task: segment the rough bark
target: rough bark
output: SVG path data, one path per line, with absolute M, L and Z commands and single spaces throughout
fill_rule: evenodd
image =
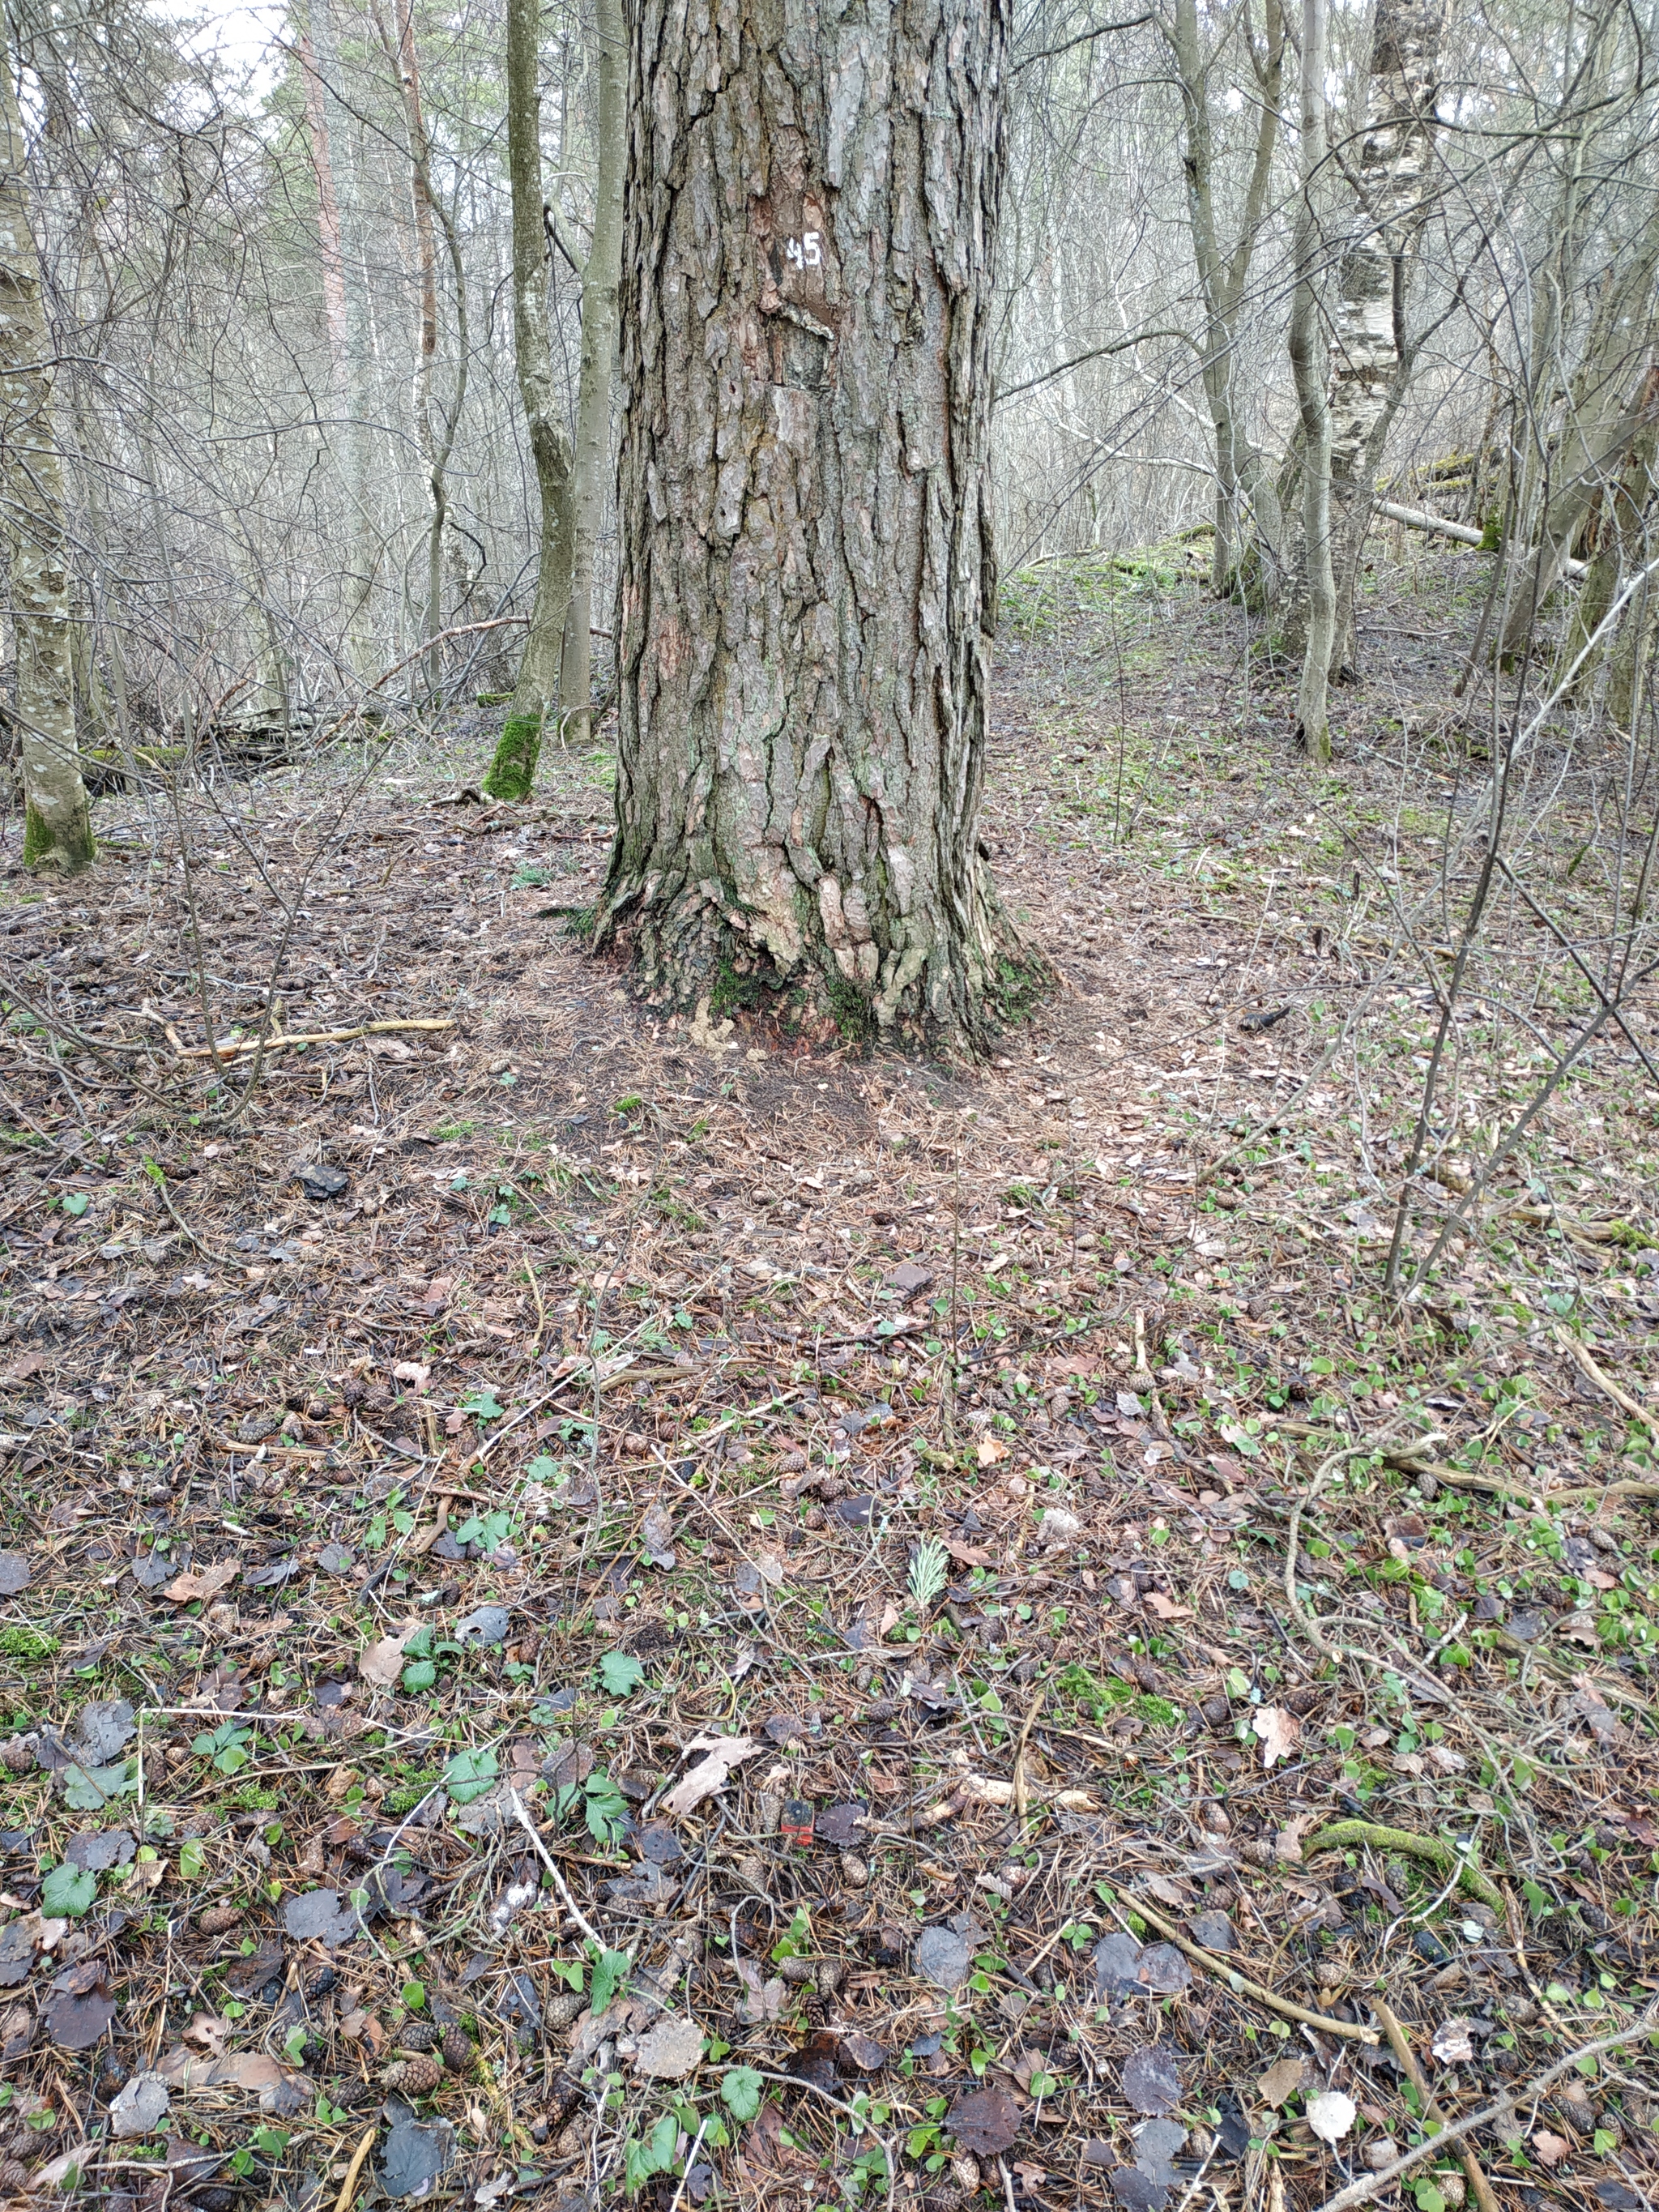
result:
M 1589 644 L 1626 578 L 1644 569 L 1653 556 L 1655 502 L 1659 495 L 1659 368 L 1650 368 L 1644 392 L 1647 416 L 1615 481 L 1607 488 L 1595 528 L 1591 556 L 1562 657 L 1571 662 Z M 1628 605 L 1607 648 L 1607 713 L 1615 726 L 1629 733 L 1635 729 L 1655 623 L 1656 596 L 1645 584 Z M 1575 688 L 1583 692 L 1591 687 L 1598 654 L 1585 661 Z
M 632 21 L 623 325 L 618 833 L 596 920 L 597 942 L 627 945 L 650 996 L 684 1006 L 759 1006 L 852 1036 L 970 1048 L 1043 973 L 1004 918 L 976 844 L 995 577 L 986 480 L 992 275 L 1005 162 L 1000 92 L 1008 24 L 1007 0 L 920 0 L 852 9 L 843 0 L 641 0 Z
M 1353 609 L 1383 436 L 1401 380 L 1410 367 L 1403 313 L 1409 263 L 1427 213 L 1437 123 L 1435 105 L 1448 0 L 1378 0 L 1365 118 L 1355 172 L 1358 228 L 1341 258 L 1328 404 L 1330 416 L 1332 555 L 1336 597 L 1332 675 L 1350 678 L 1358 672 Z
M 547 325 L 549 252 L 544 212 L 538 81 L 538 0 L 507 0 L 507 61 L 508 161 L 512 204 L 515 362 L 541 509 L 538 578 L 532 617 L 507 720 L 485 787 L 494 797 L 521 799 L 532 786 L 544 719 L 559 699 L 559 662 L 570 586 L 574 516 L 573 452 L 556 392 Z
M 621 263 L 623 198 L 627 145 L 624 99 L 627 44 L 621 0 L 596 0 L 593 52 L 597 87 L 595 211 L 590 246 L 581 270 L 581 356 L 573 471 L 573 538 L 569 601 L 562 653 L 560 690 L 568 739 L 585 742 L 591 726 L 591 646 L 595 550 L 602 519 L 611 453 L 611 411 L 616 356 Z
M 1295 277 L 1291 313 L 1290 348 L 1302 434 L 1302 549 L 1306 585 L 1306 635 L 1297 708 L 1297 728 L 1305 750 L 1321 762 L 1330 758 L 1328 700 L 1330 660 L 1335 626 L 1335 589 L 1331 544 L 1331 412 L 1327 400 L 1324 351 L 1320 340 L 1317 265 L 1322 246 L 1316 202 L 1326 155 L 1325 76 L 1327 43 L 1326 0 L 1304 0 L 1298 197 L 1295 246 Z
M 47 325 L 38 248 L 30 222 L 25 137 L 15 94 L 9 40 L 3 4 L 0 4 L 0 465 L 10 573 L 19 746 L 25 803 L 24 860 L 30 866 L 77 872 L 94 856 L 88 794 L 82 778 L 76 747 L 71 614 L 63 471 L 53 417 L 52 362 L 55 350 Z

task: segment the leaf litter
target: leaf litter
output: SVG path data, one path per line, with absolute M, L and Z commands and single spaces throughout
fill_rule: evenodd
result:
M 453 833 L 394 799 L 361 833 L 407 860 L 381 884 L 341 850 L 318 880 L 349 915 L 344 951 L 297 920 L 293 984 L 458 1024 L 397 1060 L 347 1043 L 275 1070 L 243 1124 L 191 1123 L 77 1067 L 166 1185 L 112 1147 L 88 1167 L 56 1076 L 16 1081 L 57 1153 L 16 1157 L 3 1383 L 12 1526 L 0 1571 L 12 1719 L 4 1742 L 0 2039 L 15 2092 L 0 2162 L 119 2185 L 125 2154 L 228 2203 L 275 2201 L 372 2145 L 386 2193 L 564 2191 L 573 2174 L 677 2188 L 703 2118 L 697 2188 L 866 2192 L 890 2153 L 902 2180 L 1006 2203 L 1163 2204 L 1206 2169 L 1228 2203 L 1252 2135 L 1270 2139 L 1288 2206 L 1309 2212 L 1413 2123 L 1368 1997 L 1384 1992 L 1452 2118 L 1640 2012 L 1652 1970 L 1654 1538 L 1648 1439 L 1538 1321 L 1551 1232 L 1516 1212 L 1501 1258 L 1471 1251 L 1443 1307 L 1389 1320 L 1364 1238 L 1334 1200 L 1364 1170 L 1341 1109 L 1231 1150 L 1215 1133 L 1313 1065 L 1299 1012 L 1194 1116 L 1175 1071 L 1229 993 L 1236 890 L 1171 893 L 1157 851 L 1028 841 L 1017 866 L 1038 936 L 1068 947 L 1074 988 L 977 1075 L 856 1060 L 770 1036 L 713 1051 L 544 928 L 506 871 L 540 850 L 590 881 L 604 798 L 567 763 L 534 807 L 489 809 Z M 1474 2150 L 1496 2181 L 1609 2204 L 1652 2164 L 1652 2102 L 1613 2059 L 1521 2136 L 1481 2129 Z M 1644 1245 L 1588 1239 L 1577 1285 L 1604 1368 L 1640 1395 L 1655 1361 Z M 1034 654 L 995 743 L 989 836 L 1071 802 Z M 98 934 L 109 981 L 163 927 L 109 861 L 106 914 L 53 891 L 24 913 L 19 967 Z M 1237 884 L 1267 890 L 1275 792 L 1211 786 Z M 217 975 L 252 977 L 259 939 L 234 872 L 201 887 Z M 305 814 L 301 792 L 253 826 L 273 884 Z M 1653 1225 L 1607 1139 L 1594 1164 L 1631 1238 Z M 1641 1102 L 1611 1050 L 1603 1103 L 1639 1161 Z M 1221 652 L 1231 612 L 1194 607 L 1194 653 Z M 1146 710 L 1194 721 L 1202 668 Z M 1283 962 L 1310 957 L 1291 921 L 1255 918 Z M 1161 978 L 1139 1012 L 1121 981 L 1144 958 Z M 406 946 L 395 976 L 373 969 L 381 924 Z M 595 2125 L 607 2067 L 622 2100 Z

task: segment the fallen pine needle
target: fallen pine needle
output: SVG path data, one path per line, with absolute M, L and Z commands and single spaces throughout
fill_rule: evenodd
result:
M 1131 1900 L 1133 1911 L 1152 1923 L 1179 1950 L 1220 1979 L 1237 1995 L 1252 1997 L 1283 2016 L 1334 2035 L 1375 2045 L 1379 2039 L 1375 2030 L 1361 2024 L 1344 2021 L 1302 2006 L 1280 1996 L 1232 1968 L 1226 1961 L 1191 1942 L 1136 1893 Z M 1114 1906 L 1109 1907 L 1131 1935 L 1126 1917 Z

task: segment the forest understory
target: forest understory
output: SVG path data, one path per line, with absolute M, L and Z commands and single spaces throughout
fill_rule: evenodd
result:
M 1065 985 L 976 1069 L 759 1045 L 737 1009 L 665 1021 L 573 936 L 610 849 L 611 753 L 547 754 L 532 803 L 477 798 L 493 731 L 483 712 L 255 780 L 104 800 L 94 870 L 59 890 L 23 875 L 7 823 L 0 1421 L 6 1479 L 0 1818 L 0 2191 L 107 2206 L 584 2203 L 1121 2205 L 1137 2212 L 1546 2203 L 1652 2212 L 1658 2180 L 1656 1687 L 1659 1397 L 1655 1026 L 1640 998 L 1593 1038 L 1510 1153 L 1501 1142 L 1595 1007 L 1584 969 L 1631 890 L 1607 797 L 1626 771 L 1564 706 L 1524 759 L 1528 838 L 1462 968 L 1399 1260 L 1402 1304 L 1383 1276 L 1492 772 L 1492 679 L 1447 705 L 1479 615 L 1484 560 L 1380 540 L 1360 622 L 1364 682 L 1333 696 L 1334 765 L 1309 767 L 1253 620 L 1203 590 L 1203 551 L 1046 564 L 1006 587 L 985 832 L 1002 891 Z M 267 994 L 280 1036 L 237 1114 Z M 1470 2130 L 1435 2150 L 1424 2103 Z

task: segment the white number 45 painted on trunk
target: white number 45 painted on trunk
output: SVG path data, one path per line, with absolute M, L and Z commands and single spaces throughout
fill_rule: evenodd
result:
M 792 238 L 787 241 L 786 256 L 788 262 L 796 268 L 815 268 L 822 265 L 821 233 L 809 230 L 799 240 Z

